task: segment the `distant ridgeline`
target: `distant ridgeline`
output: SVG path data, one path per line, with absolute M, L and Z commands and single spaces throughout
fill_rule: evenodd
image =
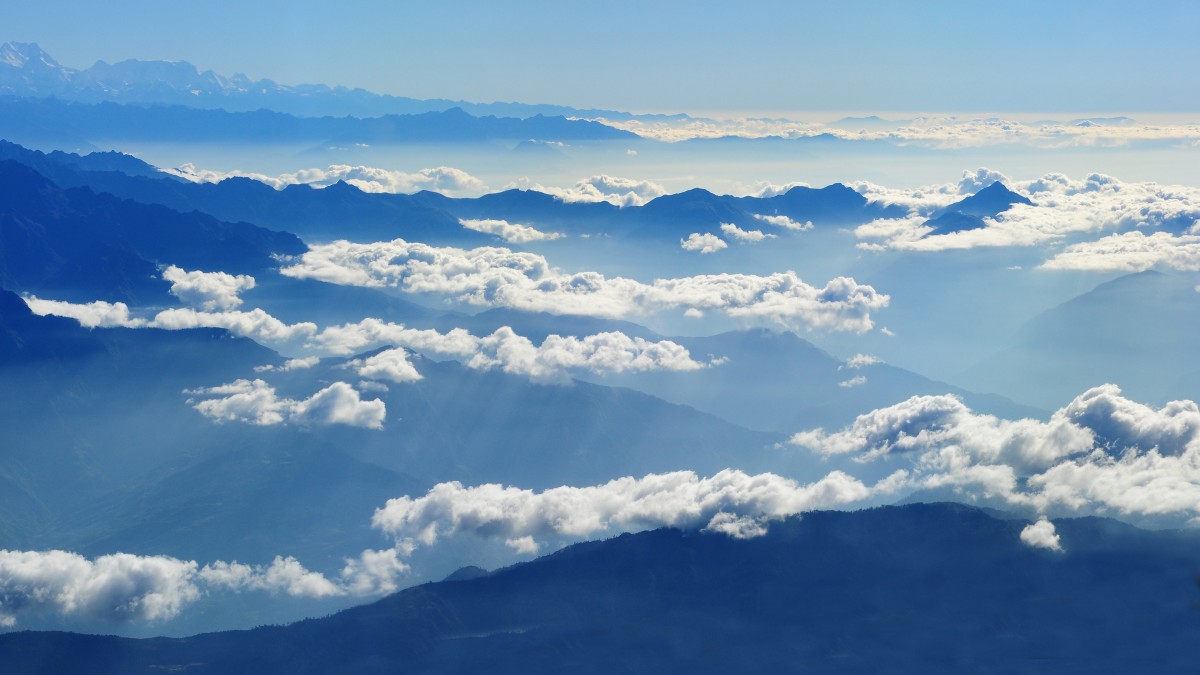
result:
M 686 115 L 637 115 L 613 110 L 579 109 L 558 105 L 511 103 L 477 103 L 440 99 L 422 100 L 373 93 L 365 90 L 316 84 L 284 85 L 266 79 L 254 81 L 239 73 L 229 76 L 201 70 L 185 61 L 151 61 L 127 60 L 112 64 L 100 61 L 89 68 L 80 70 L 64 66 L 35 44 L 9 42 L 0 46 L 0 93 L 32 98 L 54 97 L 65 101 L 173 105 L 243 112 L 267 109 L 304 117 L 323 116 L 378 117 L 388 115 L 412 115 L 460 108 L 472 115 L 525 118 L 539 115 L 617 120 L 642 119 L 687 119 Z
M 795 222 L 821 227 L 854 225 L 880 218 L 905 216 L 904 207 L 873 202 L 850 188 L 836 183 L 823 188 L 793 187 L 785 193 L 769 197 L 737 197 L 696 189 L 655 199 L 642 206 L 619 207 L 606 202 L 568 202 L 538 191 L 512 189 L 475 198 L 452 198 L 427 190 L 412 195 L 367 193 L 342 182 L 320 190 L 300 184 L 278 190 L 250 178 L 230 178 L 215 184 L 194 184 L 164 173 L 134 158 L 112 152 L 80 156 L 58 152 L 46 154 L 0 141 L 0 157 L 28 165 L 63 187 L 86 187 L 138 202 L 160 204 L 182 212 L 197 210 L 226 221 L 245 221 L 318 239 L 346 238 L 361 241 L 389 240 L 397 237 L 430 243 L 481 244 L 496 241 L 493 237 L 461 227 L 458 219 L 504 219 L 558 232 L 598 232 L 674 243 L 694 232 L 707 232 L 720 236 L 723 222 L 753 229 L 763 228 L 763 216 L 781 216 Z

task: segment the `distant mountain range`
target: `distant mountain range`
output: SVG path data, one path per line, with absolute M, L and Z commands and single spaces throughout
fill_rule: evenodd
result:
M 265 109 L 305 117 L 339 116 L 374 117 L 428 113 L 460 108 L 473 115 L 524 118 L 541 115 L 614 120 L 687 119 L 686 115 L 637 115 L 613 110 L 581 109 L 558 105 L 513 103 L 477 103 L 439 99 L 425 100 L 378 94 L 364 90 L 313 84 L 283 85 L 268 79 L 253 80 L 240 73 L 228 76 L 199 68 L 185 61 L 151 61 L 127 60 L 112 64 L 101 61 L 83 70 L 63 66 L 36 44 L 9 42 L 0 46 L 0 94 L 38 98 L 52 97 L 66 101 L 89 103 L 106 102 L 145 105 L 172 105 L 243 112 Z
M 860 224 L 877 218 L 902 217 L 906 212 L 902 207 L 873 202 L 841 183 L 821 188 L 798 186 L 773 197 L 737 197 L 696 189 L 655 199 L 643 206 L 618 207 L 606 202 L 568 202 L 537 191 L 512 189 L 475 198 L 452 198 L 426 190 L 412 195 L 366 193 L 344 183 L 321 189 L 301 185 L 279 190 L 248 178 L 230 178 L 216 184 L 192 184 L 164 174 L 135 158 L 110 154 L 80 156 L 58 152 L 46 154 L 0 141 L 0 157 L 30 165 L 62 186 L 82 186 L 140 202 L 161 204 L 180 211 L 198 210 L 228 221 L 247 221 L 317 239 L 388 240 L 398 237 L 430 243 L 468 244 L 494 242 L 494 238 L 460 227 L 458 219 L 504 219 L 552 231 L 572 233 L 601 233 L 670 242 L 675 249 L 679 239 L 697 231 L 723 236 L 720 225 L 731 223 L 747 229 L 772 229 L 761 216 L 784 216 L 798 225 L 829 227 Z
M 739 541 L 720 534 L 663 529 L 573 546 L 531 562 L 491 572 L 467 567 L 446 581 L 414 587 L 372 604 L 292 625 L 174 639 L 135 640 L 64 633 L 23 632 L 0 635 L 0 656 L 8 672 L 50 675 L 81 672 L 135 674 L 182 670 L 191 673 L 368 673 L 689 672 L 1070 673 L 1191 672 L 1200 617 L 1195 575 L 1200 539 L 1191 531 L 1150 532 L 1097 517 L 1056 521 L 1064 552 L 1025 546 L 1019 536 L 1027 521 L 1009 520 L 955 504 L 916 504 L 854 512 L 813 512 L 772 524 L 765 537 Z

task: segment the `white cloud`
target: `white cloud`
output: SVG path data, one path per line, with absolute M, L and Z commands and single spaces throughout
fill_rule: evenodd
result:
M 903 250 L 933 251 L 987 247 L 1033 246 L 1073 236 L 1120 230 L 1170 228 L 1180 231 L 1195 227 L 1200 220 L 1200 189 L 1181 186 L 1166 186 L 1148 182 L 1126 182 L 1101 174 L 1091 174 L 1079 181 L 1060 174 L 1048 174 L 1038 179 L 1008 183 L 1008 187 L 1032 200 L 1034 204 L 1016 204 L 993 218 L 983 218 L 984 228 L 927 236 L 931 230 L 923 224 L 936 200 L 909 200 L 910 214 L 904 218 L 876 220 L 855 229 L 858 238 L 884 240 L 860 245 L 867 249 L 893 248 Z M 1052 261 L 1050 268 L 1123 269 L 1156 264 L 1177 265 L 1184 269 L 1195 269 L 1197 241 L 1191 237 L 1157 234 L 1142 238 L 1131 232 L 1119 237 L 1071 247 L 1061 261 Z M 956 200 L 960 189 L 972 189 L 995 176 L 990 170 L 980 169 L 973 175 L 968 173 L 953 195 Z M 950 185 L 924 189 L 923 195 L 949 196 Z M 876 194 L 886 190 L 871 186 Z
M 526 225 L 511 223 L 505 220 L 474 220 L 460 219 L 459 223 L 465 228 L 476 231 L 495 235 L 506 242 L 520 244 L 535 241 L 552 240 L 564 237 L 562 233 L 546 233 Z
M 88 328 L 105 327 L 138 327 L 146 324 L 145 320 L 132 317 L 128 306 L 121 302 L 112 303 L 101 301 L 79 304 L 62 301 L 46 300 L 30 295 L 26 295 L 22 298 L 33 313 L 42 316 L 51 315 L 75 319 L 83 326 Z
M 1084 392 L 1044 422 L 1030 419 L 1010 421 L 972 412 L 953 396 L 921 396 L 859 416 L 852 424 L 834 434 L 818 429 L 795 434 L 791 442 L 825 455 L 850 454 L 859 462 L 907 460 L 913 467 L 908 488 L 953 488 L 966 498 L 997 498 L 1011 505 L 1076 514 L 1200 517 L 1200 410 L 1194 401 L 1173 401 L 1158 410 L 1123 397 L 1115 385 L 1104 385 Z
M 1200 141 L 1200 125 L 1193 123 L 1148 124 L 1131 121 L 1125 124 L 1102 124 L 1082 125 L 1070 120 L 1026 122 L 997 118 L 962 118 L 950 115 L 923 115 L 886 128 L 874 129 L 858 129 L 790 119 L 766 118 L 659 120 L 601 120 L 608 124 L 658 141 L 675 142 L 699 138 L 720 138 L 724 137 L 802 139 L 824 136 L 847 141 L 885 141 L 901 145 L 940 148 L 970 148 L 1000 145 L 1032 147 L 1046 149 L 1112 147 L 1138 142 L 1170 141 L 1190 143 Z
M 727 236 L 733 239 L 750 243 L 757 243 L 769 238 L 776 238 L 775 234 L 767 234 L 758 230 L 744 230 L 731 223 L 722 223 L 720 227 L 723 233 Z
M 581 202 L 585 203 L 606 202 L 620 207 L 639 206 L 666 194 L 665 188 L 655 182 L 604 175 L 597 175 L 580 180 L 571 187 L 563 188 L 543 185 L 524 180 L 508 185 L 509 188 L 529 189 L 551 195 L 566 203 Z
M 170 292 L 186 304 L 206 311 L 227 310 L 235 309 L 243 303 L 238 293 L 255 287 L 255 279 L 248 275 L 232 275 L 221 272 L 186 271 L 176 266 L 171 265 L 162 270 L 162 279 L 171 282 Z
M 846 380 L 839 382 L 837 386 L 844 388 L 851 388 L 861 386 L 866 384 L 868 380 L 866 376 L 862 375 L 858 375 Z
M 346 365 L 354 370 L 360 377 L 399 383 L 414 382 L 423 378 L 408 358 L 407 352 L 402 348 L 392 348 L 371 356 L 365 359 L 358 359 L 350 361 Z
M 783 215 L 770 215 L 754 214 L 754 218 L 770 225 L 784 229 L 795 231 L 803 231 L 812 229 L 813 225 L 812 221 L 808 221 L 801 223 Z
M 160 312 L 145 326 L 170 330 L 178 330 L 205 327 L 226 329 L 238 336 L 247 337 L 260 342 L 287 342 L 307 338 L 316 332 L 317 326 L 309 321 L 295 324 L 286 324 L 259 308 L 248 311 L 203 312 L 190 308 L 171 308 Z
M 539 540 L 554 537 L 585 538 L 616 529 L 643 529 L 659 527 L 703 527 L 733 536 L 752 537 L 765 533 L 767 522 L 810 510 L 862 501 L 877 491 L 891 491 L 897 477 L 889 478 L 872 488 L 843 473 L 833 472 L 815 483 L 803 484 L 769 473 L 751 475 L 728 469 L 704 479 L 689 471 L 620 478 L 601 485 L 586 487 L 557 487 L 540 493 L 491 483 L 468 488 L 457 482 L 437 484 L 422 497 L 392 499 L 374 513 L 373 524 L 406 547 L 435 544 L 439 538 L 459 533 L 505 540 L 514 549 L 527 552 L 535 550 Z
M 186 164 L 181 167 L 162 171 L 196 182 L 215 183 L 230 177 L 246 177 L 262 182 L 276 189 L 281 189 L 289 185 L 305 184 L 322 189 L 341 180 L 365 192 L 376 193 L 413 193 L 424 190 L 434 191 L 452 197 L 470 197 L 479 196 L 488 192 L 488 186 L 479 179 L 464 171 L 450 167 L 425 168 L 413 173 L 394 171 L 374 167 L 343 165 L 331 165 L 325 169 L 313 168 L 273 176 L 259 173 L 236 171 L 224 172 L 197 168 L 191 164 Z
M 1027 526 L 1020 532 L 1020 540 L 1028 546 L 1056 551 L 1062 551 L 1060 535 L 1057 534 L 1054 523 L 1043 517 Z
M 0 622 L 12 626 L 18 614 L 50 612 L 67 616 L 113 621 L 168 619 L 177 615 L 182 608 L 200 597 L 200 591 L 192 582 L 197 570 L 197 564 L 163 556 L 144 557 L 121 553 L 102 556 L 92 560 L 64 551 L 4 551 L 0 552 Z
M 609 278 L 597 272 L 565 273 L 551 266 L 543 256 L 494 247 L 463 249 L 397 241 L 362 244 L 341 241 L 315 246 L 281 272 L 286 275 L 348 285 L 398 288 L 406 292 L 442 294 L 472 305 L 515 308 L 519 310 L 620 318 L 665 309 L 721 310 L 731 316 L 760 319 L 777 325 L 863 332 L 874 326 L 869 313 L 887 306 L 890 297 L 845 277 L 836 277 L 820 289 L 805 283 L 792 271 L 769 275 L 721 274 L 657 280 L 650 284 L 622 277 Z
M 376 429 L 381 429 L 386 413 L 384 402 L 378 399 L 363 401 L 355 389 L 345 382 L 335 382 L 307 398 L 300 400 L 279 397 L 275 389 L 261 379 L 251 380 L 240 379 L 228 384 L 185 391 L 195 397 L 208 397 L 201 400 L 189 399 L 188 403 L 201 413 L 219 423 L 235 421 L 263 426 L 291 423 L 303 426 L 337 424 Z
M 881 362 L 879 358 L 872 355 L 858 353 L 853 356 L 845 362 L 845 367 L 852 369 L 858 369 L 877 364 Z
M 726 248 L 728 246 L 726 242 L 715 235 L 708 233 L 692 233 L 685 239 L 681 239 L 680 244 L 681 248 L 688 251 L 697 251 L 702 254 L 711 254 Z
M 174 618 L 187 607 L 211 593 L 258 591 L 308 598 L 381 595 L 396 590 L 396 578 L 409 570 L 393 549 L 382 551 L 365 551 L 356 559 L 349 559 L 336 581 L 303 567 L 295 558 L 278 556 L 268 565 L 250 565 L 234 562 L 217 561 L 201 567 L 197 563 L 159 555 L 145 556 L 122 553 L 103 555 L 90 560 L 78 554 L 60 550 L 38 551 L 0 550 L 0 626 L 13 627 L 21 616 L 50 614 L 69 619 L 98 620 L 108 622 L 156 621 Z
M 369 318 L 359 322 L 329 328 L 314 337 L 311 345 L 338 353 L 349 353 L 378 345 L 395 344 L 415 350 L 458 358 L 467 366 L 477 369 L 500 369 L 508 373 L 524 375 L 538 381 L 568 381 L 569 371 L 578 369 L 596 373 L 636 372 L 654 370 L 687 371 L 700 369 L 712 365 L 693 360 L 686 348 L 667 340 L 653 342 L 614 331 L 581 337 L 550 335 L 539 346 L 505 326 L 484 337 L 477 337 L 459 328 L 444 334 L 433 330 L 418 330 Z M 357 360 L 348 363 L 360 376 L 402 382 L 421 378 L 401 350 L 389 350 L 361 361 Z
M 1043 269 L 1138 272 L 1157 267 L 1191 271 L 1200 270 L 1200 235 L 1175 235 L 1164 232 L 1155 232 L 1148 235 L 1140 231 L 1131 232 L 1110 235 L 1095 241 L 1073 244 L 1039 266 Z
M 266 372 L 288 372 L 310 368 L 316 365 L 321 360 L 316 356 L 297 358 L 290 359 L 280 366 L 274 366 L 268 365 L 255 367 L 254 371 L 259 373 Z

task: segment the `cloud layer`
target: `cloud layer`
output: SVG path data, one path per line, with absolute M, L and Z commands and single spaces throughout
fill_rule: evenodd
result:
M 1087 390 L 1044 422 L 1030 419 L 1011 421 L 975 413 L 953 396 L 919 396 L 860 416 L 850 425 L 831 434 L 819 429 L 794 434 L 790 442 L 828 456 L 847 455 L 859 462 L 902 462 L 912 468 L 906 487 L 912 490 L 950 488 L 968 499 L 990 499 L 1043 512 L 1180 518 L 1200 521 L 1200 411 L 1194 401 L 1174 401 L 1158 409 L 1122 397 L 1119 388 L 1110 384 Z
M 468 229 L 494 235 L 509 243 L 521 244 L 536 241 L 551 240 L 561 238 L 566 235 L 559 233 L 545 233 L 530 226 L 509 222 L 505 220 L 496 220 L 484 219 L 478 220 L 460 219 L 459 224 Z
M 432 545 L 440 538 L 460 533 L 503 540 L 520 553 L 536 551 L 539 540 L 564 537 L 579 538 L 610 531 L 662 527 L 702 527 L 740 538 L 763 535 L 766 522 L 809 510 L 847 504 L 867 498 L 874 491 L 890 490 L 890 480 L 871 488 L 844 473 L 834 472 L 814 483 L 803 484 L 769 473 L 754 475 L 727 469 L 707 479 L 688 471 L 620 478 L 598 486 L 555 488 L 538 492 L 494 484 L 466 487 L 457 482 L 441 483 L 419 498 L 394 498 L 374 513 L 373 524 L 405 546 Z
M 363 244 L 340 241 L 315 246 L 281 271 L 286 275 L 348 285 L 397 288 L 406 292 L 440 294 L 471 305 L 617 318 L 674 308 L 724 311 L 728 316 L 750 318 L 782 326 L 865 332 L 873 326 L 871 312 L 887 306 L 890 297 L 846 277 L 836 277 L 820 288 L 807 284 L 791 271 L 768 275 L 720 274 L 656 280 L 649 284 L 622 277 L 609 278 L 597 272 L 565 273 L 553 267 L 540 255 L 495 247 L 464 249 L 432 246 L 400 240 Z
M 200 567 L 198 563 L 165 556 L 143 556 L 121 553 L 100 556 L 90 560 L 78 554 L 59 550 L 39 551 L 0 551 L 0 626 L 13 627 L 22 615 L 50 615 L 115 623 L 165 620 L 173 617 L 208 593 L 258 591 L 297 597 L 318 598 L 349 595 L 368 596 L 395 591 L 397 577 L 408 570 L 394 549 L 379 551 L 365 551 L 356 558 L 347 559 L 341 575 L 333 580 L 305 568 L 294 558 L 277 556 L 268 566 L 219 561 Z
M 422 169 L 413 173 L 364 166 L 332 165 L 324 169 L 312 168 L 273 176 L 259 173 L 236 171 L 225 172 L 198 168 L 191 164 L 186 164 L 180 167 L 162 171 L 196 182 L 215 183 L 233 177 L 244 177 L 253 179 L 279 189 L 292 185 L 303 184 L 321 188 L 343 181 L 365 192 L 376 193 L 413 193 L 424 190 L 434 191 L 452 197 L 470 197 L 479 196 L 488 192 L 488 186 L 479 179 L 464 171 L 446 166 Z

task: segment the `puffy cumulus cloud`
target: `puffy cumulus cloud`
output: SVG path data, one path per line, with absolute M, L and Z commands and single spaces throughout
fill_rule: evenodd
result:
M 249 380 L 241 379 L 233 382 L 213 387 L 184 391 L 191 396 L 204 397 L 202 401 L 194 398 L 187 400 L 197 411 L 219 423 L 234 421 L 264 426 L 289 423 L 305 426 L 337 424 L 375 429 L 381 429 L 386 413 L 383 400 L 362 400 L 357 390 L 344 382 L 335 382 L 307 398 L 300 400 L 279 397 L 275 389 L 261 379 Z
M 468 229 L 494 235 L 507 242 L 519 244 L 538 241 L 558 239 L 566 236 L 560 233 L 545 233 L 530 226 L 513 223 L 503 220 L 479 219 L 480 220 L 460 219 L 459 224 Z
M 314 337 L 313 345 L 336 352 L 349 353 L 371 346 L 386 344 L 403 345 L 365 359 L 351 361 L 347 365 L 363 377 L 403 382 L 421 378 L 409 361 L 402 347 L 458 358 L 469 367 L 483 370 L 497 368 L 509 373 L 524 375 L 538 381 L 566 382 L 571 370 L 583 370 L 595 373 L 613 373 L 657 370 L 686 371 L 701 369 L 718 362 L 703 363 L 693 360 L 685 347 L 667 340 L 655 342 L 617 332 L 602 333 L 583 337 L 550 335 L 539 346 L 505 326 L 484 337 L 477 337 L 461 329 L 455 329 L 445 334 L 432 330 L 418 330 L 370 318 L 360 322 L 331 327 Z
M 852 388 L 864 385 L 866 384 L 868 380 L 866 376 L 862 375 L 858 375 L 838 383 L 838 386 L 844 388 Z
M 727 243 L 717 236 L 710 233 L 692 233 L 685 239 L 681 239 L 680 244 L 681 248 L 688 251 L 696 251 L 702 254 L 710 254 L 719 251 L 728 247 Z
M 980 168 L 974 171 L 964 171 L 963 176 L 958 185 L 958 194 L 963 195 L 974 194 L 996 182 L 1008 183 L 1011 180 L 1001 172 L 985 168 Z
M 876 219 L 858 226 L 854 230 L 854 235 L 860 239 L 883 239 L 885 243 L 867 242 L 858 244 L 858 248 L 866 250 L 883 250 L 887 248 L 902 248 L 922 239 L 935 229 L 925 224 L 929 217 L 922 215 L 911 215 L 903 218 L 888 218 Z
M 1061 513 L 1194 518 L 1200 515 L 1200 410 L 1194 401 L 1174 401 L 1158 409 L 1124 398 L 1115 385 L 1105 385 L 1084 392 L 1044 422 L 1030 419 L 1010 421 L 972 412 L 953 396 L 921 396 L 859 416 L 850 426 L 831 434 L 818 429 L 797 434 L 790 441 L 825 455 L 851 454 L 860 462 L 907 459 L 913 468 L 905 486 L 912 489 L 952 488 L 966 496 L 999 499 L 1011 505 Z
M 708 365 L 692 359 L 687 349 L 671 341 L 652 342 L 638 337 L 631 337 L 619 332 L 609 332 L 582 337 L 550 335 L 537 347 L 527 338 L 517 335 L 509 327 L 502 327 L 487 337 L 481 339 L 479 352 L 468 360 L 467 365 L 474 368 L 500 368 L 506 372 L 525 375 L 536 381 L 564 381 L 569 370 L 577 369 L 597 373 L 612 373 L 666 370 L 671 371 L 690 371 L 704 368 Z
M 479 179 L 464 171 L 446 166 L 422 169 L 414 173 L 395 171 L 374 167 L 343 165 L 332 165 L 324 169 L 312 168 L 273 176 L 260 173 L 236 171 L 223 172 L 196 168 L 193 164 L 186 164 L 180 167 L 163 171 L 194 182 L 208 182 L 213 183 L 233 177 L 250 178 L 279 189 L 296 184 L 305 184 L 320 188 L 343 181 L 365 192 L 380 193 L 412 193 L 424 190 L 434 191 L 452 197 L 469 197 L 482 195 L 488 191 L 488 186 Z
M 290 359 L 280 366 L 267 365 L 254 367 L 254 371 L 259 373 L 266 372 L 288 372 L 310 368 L 316 365 L 321 360 L 316 356 L 297 358 Z
M 790 441 L 825 455 L 854 453 L 863 462 L 890 454 L 915 454 L 952 446 L 981 461 L 998 462 L 1025 467 L 1043 467 L 1064 456 L 1091 449 L 1093 438 L 1091 433 L 1073 424 L 1062 410 L 1045 423 L 1030 419 L 1011 421 L 974 413 L 954 395 L 914 396 L 900 403 L 861 415 L 847 428 L 828 434 L 821 429 L 798 433 Z
M 754 214 L 754 218 L 770 225 L 784 229 L 795 231 L 805 231 L 813 228 L 813 224 L 810 220 L 801 223 L 783 215 L 772 215 Z
M 549 194 L 566 203 L 586 202 L 607 202 L 619 207 L 640 206 L 656 198 L 667 194 L 665 188 L 655 182 L 604 175 L 595 175 L 581 180 L 567 188 L 548 186 L 522 181 L 508 186 L 513 188 L 530 189 Z
M 752 475 L 728 468 L 707 479 L 689 471 L 620 478 L 601 485 L 584 487 L 565 486 L 538 492 L 494 484 L 465 487 L 459 482 L 440 483 L 419 498 L 403 497 L 390 500 L 373 516 L 373 524 L 408 548 L 434 544 L 439 538 L 460 533 L 503 540 L 518 551 L 533 552 L 539 540 L 555 537 L 582 538 L 617 529 L 646 529 L 660 527 L 700 527 L 738 537 L 753 537 L 763 534 L 769 521 L 812 510 L 858 502 L 879 491 L 890 491 L 899 478 L 889 477 L 872 488 L 843 473 L 833 472 L 816 482 L 804 485 L 771 473 Z
M 229 563 L 221 561 L 207 565 L 198 572 L 197 576 L 212 588 L 228 590 L 261 590 L 273 593 L 283 593 L 296 597 L 326 597 L 339 595 L 343 592 L 338 586 L 323 575 L 306 569 L 293 557 L 276 556 L 270 565 L 253 566 L 235 562 Z
M 75 319 L 83 326 L 88 328 L 105 327 L 143 327 L 147 322 L 143 319 L 132 317 L 128 306 L 121 302 L 111 303 L 103 301 L 97 301 L 86 303 L 72 303 L 63 301 L 45 300 L 32 295 L 24 295 L 23 300 L 33 313 L 42 316 L 51 315 Z
M 345 365 L 354 370 L 360 377 L 377 380 L 385 380 L 397 383 L 414 382 L 423 378 L 408 358 L 408 353 L 402 348 L 392 348 L 363 359 L 356 359 L 349 362 Z
M 1055 526 L 1049 519 L 1042 517 L 1035 522 L 1025 527 L 1020 534 L 1020 540 L 1025 544 L 1032 547 L 1056 551 L 1062 551 L 1060 535 L 1057 534 Z
M 762 198 L 769 198 L 785 194 L 795 187 L 812 187 L 809 183 L 805 182 L 795 181 L 784 184 L 775 184 L 764 181 L 760 181 L 751 189 L 742 191 L 747 195 Z
M 482 306 L 505 307 L 527 311 L 619 318 L 666 309 L 720 310 L 731 316 L 753 318 L 783 326 L 862 331 L 872 328 L 871 312 L 887 306 L 891 298 L 848 277 L 836 277 L 820 288 L 807 284 L 791 271 L 769 275 L 721 274 L 657 280 L 649 284 L 622 277 L 609 278 L 597 272 L 566 273 L 555 268 L 541 255 L 495 247 L 464 249 L 431 246 L 399 240 L 362 244 L 340 241 L 315 246 L 282 270 L 285 275 L 347 285 L 398 288 L 406 292 L 443 294 L 461 302 Z
M 171 282 L 170 292 L 186 304 L 208 311 L 235 309 L 243 303 L 239 296 L 240 292 L 254 288 L 256 283 L 254 277 L 247 275 L 232 275 L 221 272 L 186 271 L 172 264 L 162 270 L 162 279 Z
M 721 223 L 720 228 L 725 235 L 735 240 L 750 243 L 757 243 L 769 238 L 776 238 L 775 234 L 767 234 L 758 230 L 743 230 L 736 225 L 731 223 Z
M 1192 271 L 1200 270 L 1200 235 L 1176 235 L 1165 232 L 1155 232 L 1147 235 L 1139 230 L 1107 236 L 1095 241 L 1073 244 L 1039 266 L 1043 269 L 1139 272 L 1158 267 Z
M 197 564 L 163 556 L 144 557 L 121 553 L 101 556 L 91 561 L 77 554 L 59 550 L 43 551 L 18 551 L 0 550 L 0 623 L 12 626 L 19 614 L 49 612 L 66 616 L 113 621 L 168 619 L 177 615 L 184 606 L 196 600 L 201 593 L 193 582 L 197 569 Z
M 269 565 L 251 565 L 235 562 L 216 561 L 201 567 L 197 563 L 159 555 L 146 556 L 118 553 L 88 559 L 76 553 L 58 550 L 40 551 L 0 551 L 0 626 L 13 627 L 21 616 L 46 615 L 116 623 L 167 620 L 179 615 L 185 608 L 212 593 L 258 591 L 307 598 L 320 598 L 350 595 L 361 597 L 380 595 L 396 590 L 398 577 L 409 570 L 394 550 L 364 551 L 356 558 L 347 558 L 340 576 L 333 579 L 304 567 L 295 558 L 278 556 Z

